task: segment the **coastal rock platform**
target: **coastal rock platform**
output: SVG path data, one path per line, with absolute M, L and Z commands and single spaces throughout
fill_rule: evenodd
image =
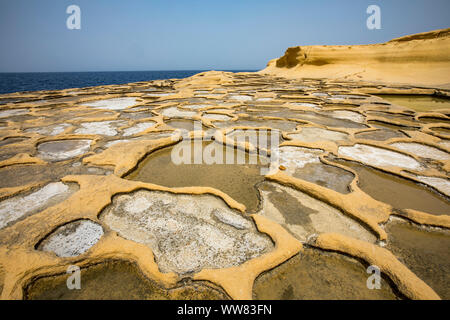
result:
M 2 299 L 68 298 L 73 299 L 235 299 L 281 298 L 450 299 L 450 234 L 450 92 L 443 88 L 373 83 L 366 81 L 279 77 L 274 74 L 218 72 L 210 71 L 185 78 L 64 90 L 14 93 L 0 96 L 0 290 Z M 240 154 L 247 162 L 240 164 L 172 164 L 169 156 L 182 143 L 195 146 L 197 141 L 204 150 L 228 150 L 232 154 Z M 264 148 L 250 141 L 238 141 L 240 131 L 269 132 L 271 142 L 264 157 L 257 157 Z M 65 287 L 66 270 L 74 264 L 81 269 L 82 290 L 67 293 Z M 366 286 L 368 266 L 377 266 L 381 272 L 383 291 L 371 290 Z M 278 156 L 277 166 L 264 173 L 260 170 L 269 166 L 266 157 Z M 420 97 L 423 104 L 411 103 L 411 97 Z

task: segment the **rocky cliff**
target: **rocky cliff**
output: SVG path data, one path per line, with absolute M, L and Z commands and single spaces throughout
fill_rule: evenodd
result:
M 394 83 L 402 83 L 412 85 L 434 86 L 450 88 L 450 28 L 396 38 L 383 44 L 358 45 L 320 46 L 301 46 L 288 48 L 282 57 L 270 61 L 265 69 L 259 72 L 264 73 L 269 73 L 291 78 L 321 78 L 351 80 L 364 80 L 373 82 Z

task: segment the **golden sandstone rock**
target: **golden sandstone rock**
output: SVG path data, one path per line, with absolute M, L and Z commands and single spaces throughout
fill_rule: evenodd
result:
M 261 71 L 262 74 L 268 73 L 291 78 L 323 78 L 341 80 L 350 80 L 386 83 L 401 83 L 418 86 L 444 87 L 449 90 L 450 58 L 450 29 L 444 29 L 397 38 L 382 44 L 358 45 L 347 46 L 343 45 L 335 46 L 305 46 L 289 48 L 281 58 L 272 60 L 268 63 L 267 68 Z
M 0 96 L 0 285 L 2 300 L 52 296 L 52 290 L 61 290 L 61 277 L 70 265 L 77 265 L 88 278 L 103 268 L 116 275 L 116 268 L 126 268 L 131 282 L 142 277 L 151 281 L 143 298 L 213 297 L 239 299 L 254 298 L 253 283 L 261 274 L 272 283 L 286 279 L 277 274 L 280 265 L 308 256 L 313 266 L 330 250 L 340 259 L 349 255 L 361 260 L 333 268 L 332 264 L 321 269 L 337 273 L 347 265 L 355 267 L 355 281 L 367 281 L 362 275 L 368 265 L 377 266 L 388 282 L 383 282 L 391 292 L 386 297 L 419 299 L 450 298 L 449 292 L 425 282 L 419 269 L 414 273 L 403 262 L 402 251 L 391 252 L 395 235 L 389 227 L 395 217 L 402 224 L 420 226 L 425 239 L 439 236 L 440 241 L 431 241 L 417 249 L 429 254 L 444 267 L 448 265 L 450 214 L 449 192 L 450 105 L 449 100 L 450 42 L 448 29 L 399 38 L 383 44 L 359 46 L 317 46 L 289 48 L 284 56 L 270 62 L 267 68 L 258 73 L 204 72 L 185 79 L 175 79 L 65 90 L 6 94 Z M 200 148 L 199 163 L 181 164 L 175 169 L 165 156 L 183 141 L 192 140 L 188 145 Z M 244 163 L 206 165 L 222 148 L 244 156 Z M 278 159 L 272 171 L 264 161 L 251 164 L 245 162 L 260 156 L 266 159 Z M 400 190 L 410 190 L 415 197 L 428 199 L 419 207 Z M 78 297 L 102 298 L 101 293 L 91 288 Z M 414 233 L 404 234 L 406 241 L 415 242 Z M 215 170 L 214 181 L 208 181 L 208 170 Z M 251 197 L 240 197 L 241 190 L 254 193 Z M 112 297 L 128 298 L 126 290 Z M 297 270 L 293 261 L 286 270 Z M 374 297 L 368 288 L 363 297 Z M 354 291 L 348 297 L 357 298 L 360 292 Z M 358 165 L 370 171 L 364 176 Z M 338 284 L 325 290 L 341 290 Z M 359 283 L 357 290 L 365 290 L 365 284 Z M 446 274 L 441 276 L 448 285 L 450 280 Z M 260 138 L 252 141 L 249 132 Z M 376 192 L 369 188 L 376 181 Z M 242 166 L 233 171 L 229 165 Z M 249 189 L 239 188 L 250 183 Z M 95 276 L 90 283 L 95 287 Z

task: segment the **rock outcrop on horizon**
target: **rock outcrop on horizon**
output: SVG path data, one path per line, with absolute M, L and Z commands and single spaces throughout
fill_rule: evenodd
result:
M 450 88 L 450 28 L 400 37 L 381 44 L 357 45 L 326 45 L 300 46 L 288 48 L 282 57 L 270 61 L 265 69 L 261 70 L 260 73 L 268 73 L 290 78 L 320 78 L 350 80 L 359 80 L 375 82 L 404 84 L 420 86 L 429 86 L 445 88 Z

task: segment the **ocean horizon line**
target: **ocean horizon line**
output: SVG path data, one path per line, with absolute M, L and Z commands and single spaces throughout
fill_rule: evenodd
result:
M 169 79 L 180 79 L 189 77 L 202 72 L 211 71 L 199 69 L 197 70 L 171 70 L 127 71 L 95 71 L 51 72 L 0 72 L 0 94 L 35 91 L 71 89 L 100 86 L 105 85 L 118 85 L 130 83 Z M 240 72 L 254 72 L 258 70 L 237 69 L 233 70 L 217 70 L 215 71 Z

